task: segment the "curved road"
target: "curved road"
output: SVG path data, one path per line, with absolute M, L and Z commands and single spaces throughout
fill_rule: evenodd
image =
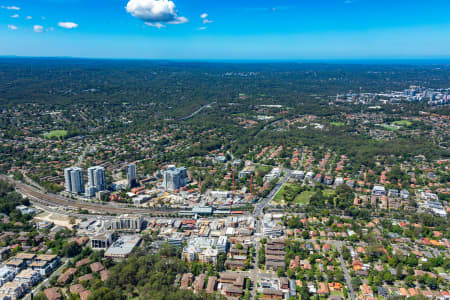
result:
M 201 112 L 202 110 L 206 108 L 211 107 L 211 105 L 216 104 L 216 102 L 211 102 L 213 103 L 210 103 L 201 107 L 197 110 L 189 115 L 185 117 L 177 119 L 177 121 L 181 121 L 189 119 L 193 117 L 197 114 Z

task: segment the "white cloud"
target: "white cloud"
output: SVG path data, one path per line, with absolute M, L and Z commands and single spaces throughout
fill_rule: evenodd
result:
M 189 22 L 187 21 L 189 20 L 185 17 L 181 16 L 182 17 L 177 17 L 177 19 L 172 21 L 167 22 L 167 24 L 181 24 Z
M 78 27 L 78 24 L 77 24 L 73 22 L 59 22 L 58 25 L 60 27 L 68 29 L 73 29 Z
M 43 26 L 39 25 L 34 25 L 33 28 L 34 31 L 39 33 L 43 32 L 43 28 L 44 30 Z
M 15 14 L 10 17 L 12 18 L 19 18 L 19 15 L 17 14 Z
M 31 20 L 33 18 L 31 16 L 27 16 L 26 19 Z
M 180 24 L 188 22 L 187 17 L 179 16 L 175 6 L 174 2 L 169 0 L 129 0 L 126 7 L 126 11 L 132 15 L 132 16 L 140 19 L 147 23 L 155 25 L 159 23 L 161 24 L 155 27 L 161 28 L 162 23 L 173 24 Z
M 8 25 L 8 28 L 12 30 L 18 30 L 18 27 L 14 25 L 10 25 L 12 24 Z
M 206 13 L 204 13 L 200 15 L 200 18 L 203 19 L 203 24 L 213 23 L 213 21 L 208 19 L 207 20 L 208 14 Z
M 196 29 L 202 31 L 207 29 L 207 27 L 200 27 Z
M 151 27 L 155 27 L 159 29 L 166 27 L 165 25 L 158 22 L 154 23 L 149 22 L 145 22 L 146 25 Z
M 1 8 L 9 10 L 20 10 L 20 7 L 14 6 L 1 6 Z

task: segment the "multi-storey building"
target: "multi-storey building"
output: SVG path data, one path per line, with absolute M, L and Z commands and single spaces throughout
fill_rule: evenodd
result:
M 220 253 L 229 251 L 228 250 L 228 246 L 229 244 L 228 242 L 228 238 L 225 236 L 220 236 L 217 241 L 216 248 Z
M 65 190 L 70 193 L 79 194 L 85 193 L 84 192 L 84 184 L 83 171 L 81 168 L 75 167 L 69 167 L 71 168 L 67 168 L 64 170 L 65 180 Z
M 116 235 L 112 232 L 106 232 L 95 236 L 91 238 L 91 248 L 94 249 L 99 250 L 103 249 L 104 250 L 108 248 L 116 239 Z
M 128 185 L 130 188 L 136 186 L 136 165 L 131 163 L 127 165 L 126 169 L 127 173 L 127 177 Z
M 107 187 L 106 182 L 106 173 L 105 168 L 99 166 L 95 166 L 88 169 L 88 188 L 86 192 L 87 196 L 91 197 L 95 196 L 95 192 L 106 190 Z
M 169 165 L 167 170 L 163 172 L 163 187 L 165 190 L 169 190 L 171 191 L 176 190 L 186 185 L 188 180 L 187 172 L 185 167 L 176 168 L 174 165 Z
M 119 231 L 136 232 L 140 232 L 142 229 L 143 221 L 142 216 L 138 216 L 130 215 L 124 214 L 126 215 L 122 215 L 115 219 L 111 221 L 111 229 L 114 230 Z

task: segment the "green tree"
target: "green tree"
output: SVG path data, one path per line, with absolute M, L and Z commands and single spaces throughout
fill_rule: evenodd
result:
M 69 242 L 71 243 L 67 243 L 63 248 L 63 252 L 65 256 L 70 257 L 74 257 L 79 254 L 80 254 L 82 250 L 81 246 L 77 245 L 79 244 L 75 242 Z

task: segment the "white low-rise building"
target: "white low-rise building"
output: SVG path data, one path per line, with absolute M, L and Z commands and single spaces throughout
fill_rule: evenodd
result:
M 42 280 L 42 276 L 40 272 L 32 269 L 24 269 L 26 270 L 22 270 L 19 274 L 16 275 L 14 281 L 23 283 L 28 288 L 32 287 L 38 283 Z
M 47 255 L 41 254 L 43 255 L 38 255 L 33 262 L 29 265 L 32 270 L 35 270 L 39 272 L 42 276 L 46 276 L 50 274 L 60 263 L 60 258 L 56 255 Z
M 183 248 L 182 257 L 187 261 L 194 261 L 203 259 L 207 259 L 211 261 L 216 261 L 219 252 L 216 248 L 217 242 L 216 238 L 199 237 L 193 238 L 189 240 L 187 245 Z M 204 251 L 208 249 L 215 250 L 217 251 L 208 251 Z M 216 259 L 210 256 L 216 254 Z
M 264 181 L 269 181 L 269 182 L 280 177 L 282 174 L 282 172 L 280 168 L 276 167 L 277 168 L 273 168 L 269 173 L 264 176 Z
M 220 236 L 217 241 L 216 248 L 219 252 L 226 252 L 228 251 L 228 247 L 229 243 L 228 242 L 228 238 L 225 236 Z
M 264 236 L 273 237 L 282 236 L 283 234 L 283 227 L 277 223 L 276 219 L 274 219 L 272 214 L 266 214 L 264 215 L 263 226 L 263 232 Z
M 105 252 L 104 256 L 107 257 L 117 259 L 122 259 L 128 257 L 128 255 L 132 252 L 134 248 L 138 246 L 142 238 L 138 235 L 131 235 L 129 236 L 122 236 L 109 247 Z
M 17 282 L 15 281 L 13 282 L 8 282 L 3 285 L 0 289 L 0 294 L 5 294 L 9 296 L 14 299 L 16 299 L 20 298 L 25 295 L 27 288 L 25 284 L 21 282 Z
M 338 186 L 342 185 L 343 183 L 344 185 L 344 178 L 342 177 L 336 177 L 335 181 L 335 185 Z
M 15 270 L 12 269 L 7 267 L 3 267 L 1 268 L 0 269 L 0 286 L 1 286 L 7 282 L 12 281 L 14 278 L 16 273 Z

